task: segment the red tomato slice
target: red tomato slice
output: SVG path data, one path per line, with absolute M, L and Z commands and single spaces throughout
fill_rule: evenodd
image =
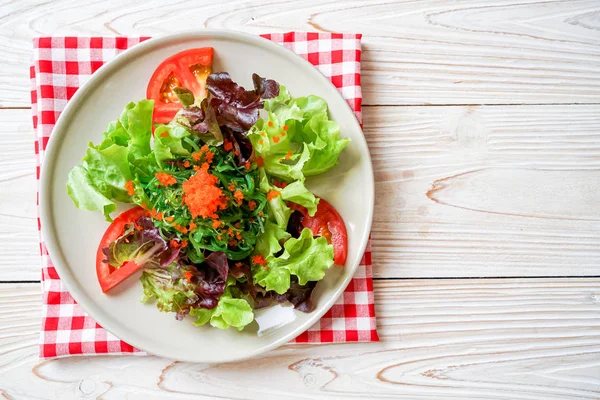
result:
M 341 266 L 345 264 L 347 256 L 347 233 L 343 219 L 334 207 L 324 200 L 320 198 L 316 213 L 312 217 L 308 215 L 307 209 L 295 203 L 289 202 L 288 205 L 291 209 L 299 211 L 303 214 L 303 218 L 302 225 L 312 231 L 314 235 L 324 236 L 334 248 L 334 263 Z
M 175 115 L 182 105 L 175 94 L 173 90 L 177 86 L 186 88 L 193 92 L 196 98 L 206 96 L 206 79 L 210 73 L 213 60 L 214 49 L 210 47 L 186 50 L 176 54 L 166 59 L 157 67 L 148 83 L 146 97 L 155 101 L 153 119 L 153 123 L 167 123 L 172 120 Z
M 135 207 L 120 214 L 111 224 L 105 232 L 101 240 L 97 250 L 96 265 L 96 269 L 99 282 L 103 292 L 105 293 L 117 285 L 138 270 L 140 267 L 133 262 L 126 262 L 118 269 L 104 262 L 105 256 L 102 249 L 108 246 L 122 235 L 125 229 L 125 225 L 133 223 L 146 213 L 141 207 Z

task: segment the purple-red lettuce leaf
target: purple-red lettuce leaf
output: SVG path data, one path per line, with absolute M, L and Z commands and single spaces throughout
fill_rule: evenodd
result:
M 234 152 L 236 155 L 237 166 L 241 166 L 248 162 L 252 157 L 254 153 L 252 144 L 251 142 L 244 133 L 224 127 L 223 131 L 226 138 L 232 143 Z
M 228 261 L 225 253 L 220 251 L 218 252 L 214 252 L 209 255 L 205 258 L 205 263 L 211 268 L 216 271 L 221 279 L 225 282 L 227 279 L 229 268 Z
M 185 127 L 194 135 L 199 137 L 204 142 L 210 145 L 216 146 L 222 144 L 223 139 L 223 135 L 219 126 L 215 110 L 206 97 L 200 104 L 200 107 L 196 106 L 193 106 L 181 109 L 175 117 L 175 121 L 179 124 Z
M 279 294 L 274 291 L 267 291 L 259 285 L 255 285 L 250 281 L 242 283 L 237 283 L 236 287 L 231 290 L 237 294 L 237 296 L 246 299 L 256 309 L 263 308 L 275 303 L 284 303 L 288 302 L 292 304 L 294 308 L 302 312 L 309 313 L 315 308 L 312 299 L 312 293 L 318 281 L 310 281 L 301 286 L 296 278 L 292 276 L 290 287 L 285 293 Z
M 224 72 L 210 74 L 207 79 L 207 88 L 211 95 L 211 104 L 216 111 L 217 119 L 220 125 L 226 126 L 236 131 L 246 132 L 255 124 L 259 116 L 258 111 L 264 106 L 260 98 L 272 98 L 277 96 L 279 92 L 279 84 L 272 80 L 262 78 L 254 73 L 253 80 L 256 89 L 249 91 L 233 81 L 228 73 Z
M 255 93 L 262 99 L 271 99 L 279 96 L 280 86 L 276 81 L 269 79 L 260 77 L 257 73 L 253 73 L 252 78 L 255 89 Z
M 163 239 L 158 230 L 149 217 L 140 217 L 135 224 L 130 224 L 125 231 L 123 235 L 102 250 L 106 257 L 105 262 L 114 267 L 117 268 L 127 261 L 132 261 L 144 268 L 149 267 L 163 267 L 177 259 L 178 249 L 170 249 L 165 239 Z M 134 225 L 137 225 L 137 230 Z

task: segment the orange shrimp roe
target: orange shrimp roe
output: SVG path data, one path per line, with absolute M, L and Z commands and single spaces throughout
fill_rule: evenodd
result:
M 185 279 L 189 282 L 191 282 L 193 275 L 194 274 L 190 271 L 186 271 L 184 274 Z
M 269 127 L 273 127 L 274 125 L 272 121 L 268 121 L 268 125 Z
M 272 140 L 273 140 L 274 143 L 278 143 L 280 140 L 280 139 L 278 136 L 274 136 Z
M 183 183 L 182 188 L 184 193 L 183 198 L 185 204 L 191 212 L 193 218 L 200 216 L 204 218 L 218 218 L 215 211 L 225 209 L 227 205 L 226 199 L 221 189 L 217 186 L 218 178 L 208 172 L 208 163 L 204 163 L 201 169 L 188 180 Z
M 248 206 L 251 211 L 255 210 L 257 206 L 256 201 L 252 200 L 251 200 L 248 202 Z
M 267 262 L 264 257 L 263 255 L 256 255 L 252 257 L 252 262 L 257 265 L 264 266 L 268 263 Z
M 215 229 L 219 228 L 222 224 L 222 222 L 218 220 L 213 220 L 212 225 L 213 228 Z
M 163 213 L 162 212 L 158 212 L 156 209 L 152 209 L 150 212 L 150 214 L 151 218 L 155 219 L 159 221 L 162 221 L 163 217 Z
M 267 195 L 267 200 L 271 201 L 272 200 L 281 195 L 282 194 L 278 191 L 273 189 L 269 191 Z
M 233 196 L 236 200 L 236 203 L 239 205 L 243 204 L 242 203 L 243 198 L 244 200 L 244 196 L 243 194 L 240 190 L 236 190 Z
M 233 145 L 230 141 L 226 140 L 225 139 L 223 146 L 224 150 L 228 151 L 228 152 L 232 150 L 233 149 Z
M 173 227 L 178 231 L 184 234 L 188 233 L 188 229 L 185 227 L 179 224 L 174 224 Z
M 125 185 L 124 188 L 126 189 L 129 196 L 133 196 L 135 192 L 135 191 L 132 179 L 131 181 L 130 179 Z
M 169 136 L 169 134 L 166 130 L 164 133 L 163 131 L 160 135 L 161 137 L 165 138 Z
M 193 222 L 192 222 L 189 224 L 188 231 L 192 232 L 191 231 L 197 227 L 197 224 Z
M 257 161 L 258 168 L 259 167 L 263 167 L 264 165 L 264 161 L 262 157 L 258 156 L 256 161 Z
M 177 182 L 176 178 L 169 174 L 165 172 L 160 172 L 155 174 L 156 179 L 165 187 L 176 184 Z

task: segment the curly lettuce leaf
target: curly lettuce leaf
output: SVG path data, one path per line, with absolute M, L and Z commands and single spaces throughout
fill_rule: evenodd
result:
M 115 201 L 130 203 L 132 200 L 124 186 L 128 181 L 140 178 L 148 179 L 152 177 L 158 165 L 156 156 L 151 152 L 150 139 L 152 135 L 152 126 L 153 100 L 143 100 L 137 103 L 131 103 L 127 105 L 121 114 L 119 120 L 110 123 L 103 135 L 103 141 L 97 146 L 90 143 L 85 156 L 80 165 L 74 167 L 69 174 L 67 185 L 67 191 L 77 207 L 92 211 L 101 211 L 107 220 L 111 221 L 110 214 L 116 210 Z M 180 150 L 175 143 L 169 142 L 162 147 L 171 152 Z M 175 132 L 172 137 L 176 138 L 176 134 L 183 135 Z
M 98 189 L 109 198 L 123 202 L 129 202 L 130 197 L 124 187 L 127 181 L 133 178 L 128 160 L 128 149 L 114 144 L 102 150 L 97 149 L 93 147 L 89 147 L 83 160 L 83 164 Z
M 132 102 L 127 105 L 120 116 L 119 121 L 131 138 L 129 145 L 130 152 L 135 158 L 142 157 L 149 155 L 151 151 L 150 145 L 150 141 L 152 134 L 152 119 L 154 104 L 154 100 L 142 100 L 137 103 Z
M 292 274 L 296 276 L 300 285 L 304 285 L 311 281 L 317 281 L 323 278 L 326 270 L 334 264 L 333 257 L 333 246 L 327 243 L 326 237 L 314 237 L 310 229 L 305 228 L 298 239 L 290 238 L 284 244 L 284 253 L 277 257 L 272 253 L 265 257 L 267 264 L 263 266 L 254 264 L 252 268 L 253 280 L 268 291 L 272 290 L 279 294 L 285 294 L 290 287 Z
M 231 327 L 235 328 L 241 331 L 244 327 L 251 323 L 254 319 L 253 309 L 245 299 L 233 298 L 229 290 L 226 290 L 220 298 L 218 304 L 215 308 L 210 310 L 199 308 L 195 308 L 190 311 L 190 315 L 197 317 L 197 320 L 193 323 L 197 326 L 201 326 L 210 323 L 214 327 L 221 329 L 227 329 Z
M 263 160 L 265 168 L 268 173 L 286 181 L 303 180 L 305 176 L 320 174 L 334 167 L 338 162 L 339 154 L 349 144 L 349 139 L 340 137 L 340 129 L 337 123 L 329 119 L 327 105 L 323 98 L 312 95 L 306 97 L 292 98 L 285 87 L 280 86 L 280 93 L 276 98 L 265 101 L 265 108 L 268 112 L 268 117 L 266 121 L 259 120 L 249 132 L 249 136 L 257 153 Z
M 276 223 L 279 227 L 284 229 L 287 227 L 288 221 L 292 211 L 287 205 L 281 196 L 277 196 L 268 201 L 269 207 L 266 208 L 267 219 Z M 266 194 L 273 190 L 279 190 L 270 184 L 266 174 L 264 168 L 259 169 L 259 190 Z
M 266 221 L 264 225 L 264 232 L 257 238 L 257 242 L 254 250 L 255 254 L 269 255 L 278 253 L 282 248 L 280 241 L 288 239 L 292 236 L 284 228 L 271 221 Z
M 320 174 L 327 171 L 337 165 L 340 152 L 349 144 L 350 139 L 346 138 L 340 138 L 340 128 L 337 122 L 329 120 L 326 112 L 314 116 L 305 124 L 303 132 L 306 137 L 315 138 L 307 144 L 311 155 L 308 161 L 304 164 L 302 170 L 305 176 L 310 176 Z
M 183 141 L 185 138 L 190 136 L 190 132 L 183 127 L 175 124 L 171 124 L 167 125 L 160 125 L 156 128 L 154 138 L 154 146 L 153 150 L 157 163 L 164 164 L 164 161 L 173 159 L 177 156 L 188 156 L 191 152 L 183 146 Z
M 77 208 L 93 211 L 99 211 L 103 213 L 107 221 L 112 221 L 110 214 L 116 210 L 116 204 L 106 196 L 94 185 L 94 181 L 83 165 L 77 165 L 68 173 L 67 188 L 67 192 Z
M 156 300 L 156 305 L 160 312 L 173 312 L 177 313 L 179 319 L 189 312 L 190 304 L 196 302 L 198 297 L 194 291 L 194 286 L 189 284 L 178 272 L 176 264 L 174 263 L 166 267 L 152 268 L 145 269 L 140 279 L 143 289 L 143 294 L 140 302 L 147 303 Z
M 306 188 L 303 182 L 299 181 L 295 181 L 287 186 L 281 190 L 281 198 L 286 201 L 290 201 L 305 207 L 307 209 L 310 216 L 314 216 L 317 210 L 319 199 L 315 197 L 313 193 Z
M 262 78 L 256 74 L 253 75 L 254 90 L 250 91 L 247 90 L 233 81 L 228 73 L 224 72 L 210 74 L 207 78 L 207 90 L 211 93 L 210 102 L 213 108 L 214 107 L 219 125 L 228 127 L 230 129 L 244 132 L 248 130 L 257 122 L 259 115 L 259 109 L 263 107 L 262 99 L 275 98 L 279 93 L 279 84 L 272 80 Z

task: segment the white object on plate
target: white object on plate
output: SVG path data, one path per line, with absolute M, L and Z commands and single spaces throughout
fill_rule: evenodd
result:
M 272 332 L 276 329 L 293 322 L 296 318 L 296 312 L 291 305 L 285 305 L 276 304 L 276 305 L 257 310 L 255 312 L 255 320 L 258 325 L 257 335 L 260 336 L 266 335 Z
M 366 246 L 372 222 L 374 193 L 373 172 L 366 141 L 353 112 L 330 81 L 306 60 L 277 44 L 256 36 L 236 32 L 206 29 L 202 31 L 182 33 L 148 40 L 124 52 L 99 69 L 72 98 L 58 120 L 46 150 L 41 179 L 40 205 L 43 234 L 52 260 L 62 280 L 76 301 L 102 326 L 121 339 L 149 353 L 183 361 L 200 362 L 222 362 L 244 359 L 281 345 L 291 340 L 315 323 L 334 303 L 349 283 L 359 263 Z M 66 192 L 67 175 L 71 168 L 80 163 L 89 142 L 98 143 L 108 123 L 117 119 L 126 104 L 144 98 L 147 83 L 156 67 L 166 58 L 182 50 L 210 46 L 216 50 L 213 71 L 228 71 L 237 83 L 252 87 L 252 72 L 275 80 L 286 86 L 293 96 L 318 95 L 327 100 L 331 117 L 340 124 L 342 135 L 353 140 L 342 153 L 339 165 L 325 174 L 307 179 L 307 186 L 332 204 L 344 218 L 348 234 L 348 255 L 345 267 L 333 266 L 318 285 L 313 296 L 315 310 L 309 314 L 293 311 L 296 318 L 257 336 L 258 325 L 254 323 L 241 332 L 231 329 L 225 331 L 210 327 L 195 327 L 189 320 L 177 321 L 172 313 L 161 313 L 152 305 L 139 304 L 142 286 L 134 277 L 107 294 L 103 294 L 96 278 L 95 259 L 97 246 L 108 225 L 101 214 L 76 209 Z

